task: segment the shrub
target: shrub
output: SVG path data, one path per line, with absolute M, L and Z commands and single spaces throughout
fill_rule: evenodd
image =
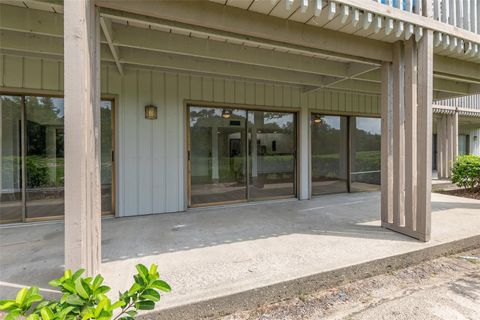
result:
M 480 156 L 469 155 L 465 155 L 457 158 L 457 159 L 453 165 L 452 172 L 452 182 L 461 187 L 467 189 L 469 188 L 473 191 L 476 187 L 480 187 Z
M 114 302 L 105 295 L 111 288 L 103 284 L 103 277 L 98 274 L 95 278 L 89 277 L 82 277 L 84 270 L 82 269 L 72 274 L 72 270 L 66 270 L 61 278 L 50 281 L 50 285 L 59 289 L 63 294 L 60 299 L 51 301 L 43 299 L 37 287 L 23 288 L 17 293 L 15 300 L 0 300 L 0 310 L 8 312 L 4 320 L 12 320 L 20 316 L 30 320 L 87 320 L 91 319 L 106 320 L 114 319 L 131 320 L 137 315 L 138 310 L 152 310 L 161 297 L 159 291 L 168 292 L 172 289 L 165 281 L 159 279 L 159 275 L 157 271 L 157 265 L 153 264 L 148 270 L 144 265 L 140 264 L 136 266 L 138 272 L 134 277 L 134 282 L 130 289 L 124 292 L 120 292 L 118 301 Z

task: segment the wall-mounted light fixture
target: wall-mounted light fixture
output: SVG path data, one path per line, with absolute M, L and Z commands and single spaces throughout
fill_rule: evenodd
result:
M 157 107 L 153 105 L 149 105 L 145 106 L 145 118 L 148 119 L 152 120 L 157 119 Z
M 473 136 L 473 140 L 476 141 L 478 140 L 478 136 Z
M 222 112 L 222 117 L 225 119 L 229 119 L 231 117 L 232 111 L 227 109 L 224 109 Z
M 322 122 L 322 117 L 319 115 L 314 115 L 313 123 L 314 122 L 316 124 L 321 124 Z

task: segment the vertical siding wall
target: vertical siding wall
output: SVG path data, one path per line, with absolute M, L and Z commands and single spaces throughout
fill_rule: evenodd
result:
M 184 161 L 185 127 L 184 100 L 193 100 L 235 104 L 266 106 L 293 109 L 307 108 L 330 113 L 352 113 L 379 116 L 379 96 L 320 90 L 304 94 L 299 87 L 194 75 L 183 73 L 167 72 L 126 68 L 122 78 L 112 65 L 103 65 L 101 72 L 101 90 L 103 95 L 115 95 L 117 99 L 116 113 L 117 163 L 117 215 L 121 216 L 180 211 L 185 209 Z M 13 56 L 0 55 L 0 87 L 30 90 L 63 91 L 63 62 Z M 158 106 L 158 120 L 148 120 L 144 119 L 144 107 L 147 103 Z

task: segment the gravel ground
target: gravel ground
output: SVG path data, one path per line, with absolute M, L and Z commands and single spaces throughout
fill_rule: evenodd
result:
M 480 249 L 456 255 L 444 257 L 390 273 L 350 283 L 337 287 L 273 304 L 263 305 L 253 310 L 241 311 L 221 318 L 223 320 L 282 319 L 353 319 L 357 320 L 380 319 L 418 319 L 433 320 L 480 319 L 480 257 Z

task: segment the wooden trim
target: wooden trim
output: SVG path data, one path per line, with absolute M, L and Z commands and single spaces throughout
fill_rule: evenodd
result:
M 413 14 L 398 8 L 387 6 L 378 2 L 361 0 L 334 0 L 338 3 L 367 11 L 380 16 L 397 20 L 412 24 L 423 28 L 442 33 L 468 41 L 476 43 L 480 43 L 480 39 L 479 35 L 461 28 L 435 20 L 431 16 L 431 6 L 427 6 L 428 16 L 424 16 L 417 14 Z

